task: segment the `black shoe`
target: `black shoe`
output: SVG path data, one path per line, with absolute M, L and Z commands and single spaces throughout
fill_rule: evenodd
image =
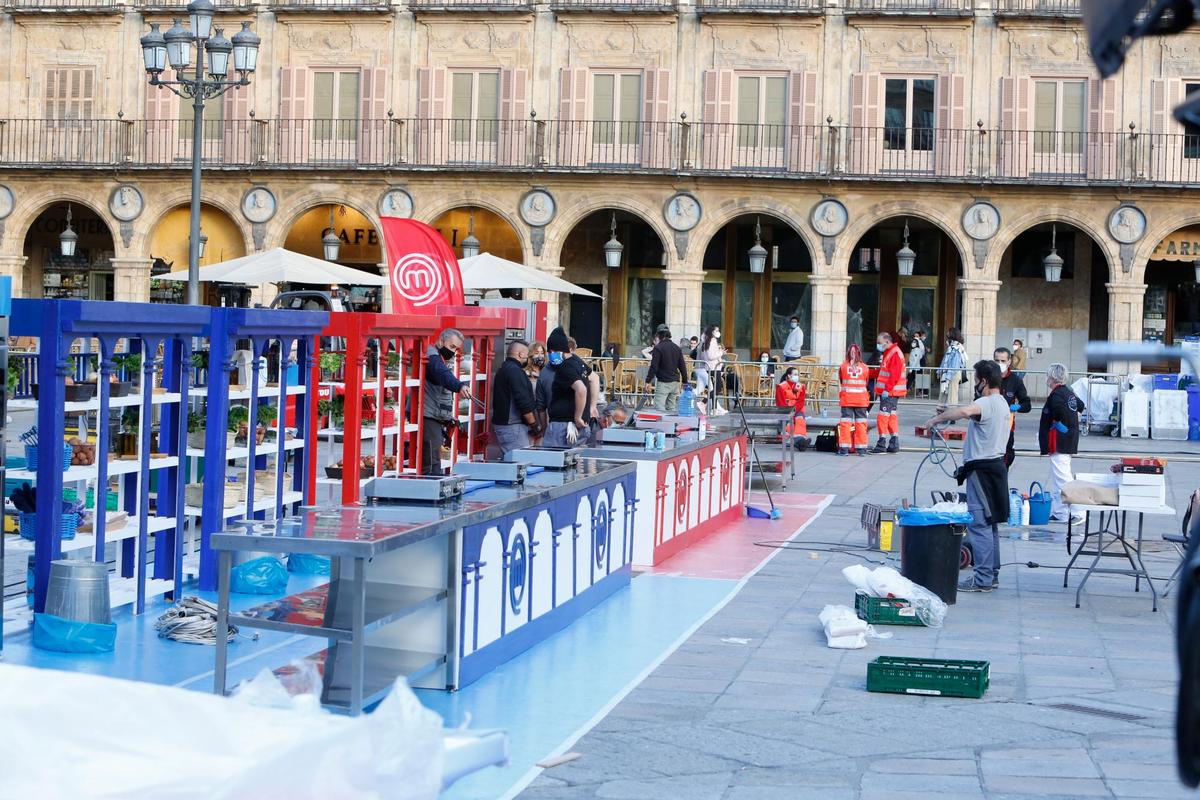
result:
M 956 590 L 960 592 L 981 593 L 989 593 L 994 590 L 992 586 L 980 586 L 976 585 L 972 577 L 959 583 Z
M 887 453 L 892 454 L 896 454 L 900 452 L 900 448 L 898 438 L 897 436 L 892 436 L 886 450 Z
M 882 454 L 887 452 L 887 445 L 884 439 L 880 438 L 875 445 L 869 452 L 873 454 Z
M 839 448 L 836 454 L 839 456 L 844 457 L 849 455 L 849 452 L 847 448 Z
M 996 577 L 993 580 L 992 585 L 992 589 L 997 589 L 1000 585 L 999 579 L 1000 578 Z
M 866 457 L 868 451 L 864 448 L 856 448 L 856 455 L 860 457 Z

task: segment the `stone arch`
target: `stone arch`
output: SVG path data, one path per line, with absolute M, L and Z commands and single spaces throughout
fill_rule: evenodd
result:
M 565 211 L 547 226 L 546 242 L 543 251 L 544 257 L 551 257 L 550 264 L 560 265 L 562 249 L 571 233 L 582 221 L 595 212 L 610 209 L 622 211 L 636 216 L 651 228 L 659 238 L 667 255 L 669 270 L 677 260 L 674 254 L 672 233 L 666 226 L 660 210 L 651 209 L 639 201 L 629 198 L 617 200 L 609 198 L 599 198 L 570 205 L 569 215 Z M 564 205 L 559 199 L 561 209 Z
M 511 209 L 516 205 L 506 210 L 498 203 L 472 196 L 470 197 L 461 196 L 442 201 L 419 214 L 414 214 L 414 218 L 430 226 L 447 212 L 462 208 L 474 207 L 488 210 L 507 223 L 516 235 L 521 247 L 523 263 L 532 265 L 534 260 L 528 228 Z
M 97 199 L 94 191 L 81 191 L 76 184 L 68 183 L 60 185 L 57 182 L 31 195 L 19 195 L 12 214 L 5 221 L 5 238 L 12 241 L 13 250 L 12 255 L 22 255 L 26 238 L 34 222 L 50 207 L 59 203 L 70 203 L 82 205 L 98 216 L 106 226 L 114 245 L 114 256 L 119 258 L 132 251 L 124 247 L 119 232 L 119 224 L 107 213 L 107 201 L 105 197 Z
M 381 250 L 386 256 L 382 226 L 378 211 L 373 202 L 366 202 L 359 192 L 348 197 L 329 190 L 314 190 L 289 199 L 286 204 L 281 201 L 275 216 L 268 224 L 264 239 L 263 249 L 282 247 L 289 233 L 303 215 L 320 205 L 344 205 L 365 217 L 379 234 Z
M 1115 243 L 1106 236 L 1096 236 L 1093 231 L 1104 230 L 1104 218 L 1100 220 L 1074 209 L 1060 207 L 1048 209 L 1038 208 L 1025 212 L 1010 220 L 1004 220 L 1004 208 L 998 205 L 1003 219 L 1001 229 L 989 243 L 988 255 L 981 278 L 989 280 L 998 280 L 1003 257 L 1018 236 L 1038 225 L 1056 222 L 1069 224 L 1088 235 L 1104 254 L 1110 281 L 1118 281 L 1120 273 L 1120 262 Z
M 1200 211 L 1190 210 L 1181 204 L 1180 210 L 1160 217 L 1152 216 L 1150 212 L 1146 212 L 1148 221 L 1146 233 L 1134 246 L 1134 253 L 1131 272 L 1125 281 L 1134 285 L 1144 284 L 1147 267 L 1154 249 L 1163 239 L 1179 229 L 1200 225 Z M 1159 225 L 1150 222 L 1157 218 L 1163 220 Z M 1114 283 L 1119 279 L 1114 278 Z
M 749 202 L 744 198 L 732 198 L 706 213 L 700 224 L 689 233 L 689 253 L 694 247 L 701 258 L 712 239 L 726 226 L 741 217 L 759 214 L 780 220 L 796 233 L 809 251 L 813 267 L 813 274 L 819 274 L 818 261 L 823 262 L 822 251 L 814 242 L 811 230 L 800 222 L 804 215 L 798 215 L 794 205 L 769 199 L 759 199 Z
M 971 277 L 969 271 L 971 247 L 957 220 L 950 218 L 942 212 L 920 203 L 906 200 L 898 200 L 875 204 L 864 209 L 848 205 L 851 221 L 844 232 L 839 235 L 832 267 L 824 266 L 823 274 L 844 275 L 849 265 L 851 255 L 858 242 L 874 227 L 890 219 L 906 216 L 923 220 L 941 230 L 955 246 L 959 254 L 964 278 Z M 814 271 L 818 260 L 814 258 Z
M 152 215 L 145 211 L 139 219 L 135 234 L 131 241 L 131 251 L 149 256 L 147 249 L 155 231 L 169 213 L 182 206 L 190 206 L 190 188 L 184 187 L 159 194 L 156 190 L 154 199 L 157 212 Z M 243 245 L 246 253 L 254 252 L 253 243 L 248 221 L 244 219 L 236 202 L 232 204 L 224 195 L 202 195 L 202 205 L 209 205 L 219 210 L 228 217 L 241 233 Z M 145 191 L 140 185 L 139 189 Z

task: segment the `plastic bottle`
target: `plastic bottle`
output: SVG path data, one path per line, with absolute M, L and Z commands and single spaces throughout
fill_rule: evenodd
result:
M 681 416 L 696 416 L 695 400 L 695 396 L 690 385 L 686 385 L 680 396 L 678 404 L 678 414 Z
M 655 437 L 653 431 L 646 431 L 644 437 L 644 449 L 647 451 L 653 451 L 655 447 Z
M 1007 524 L 1011 526 L 1017 526 L 1021 525 L 1022 499 L 1020 492 L 1016 489 L 1010 489 L 1009 500 L 1009 510 Z
M 1021 526 L 1028 526 L 1030 523 L 1030 507 L 1028 497 L 1023 497 L 1021 513 Z M 1023 538 L 1028 538 L 1028 533 L 1024 532 Z

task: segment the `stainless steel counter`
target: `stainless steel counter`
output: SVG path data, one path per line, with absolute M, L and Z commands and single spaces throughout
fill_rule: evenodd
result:
M 664 450 L 649 451 L 640 445 L 613 444 L 607 445 L 602 440 L 596 445 L 585 448 L 585 455 L 590 458 L 609 459 L 616 461 L 658 461 L 682 456 L 713 445 L 733 439 L 740 433 L 735 430 L 709 432 L 702 440 L 696 431 L 688 431 L 673 437 L 666 437 Z

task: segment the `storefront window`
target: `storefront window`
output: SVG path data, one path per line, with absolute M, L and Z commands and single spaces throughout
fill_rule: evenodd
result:
M 847 345 L 856 344 L 863 346 L 864 342 L 873 342 L 878 332 L 878 284 L 872 283 L 853 283 L 848 287 L 847 336 Z
M 666 321 L 666 281 L 662 279 L 642 278 L 630 278 L 628 285 L 626 339 L 626 343 L 630 348 L 639 350 L 650 344 L 655 329 Z
M 754 310 L 754 283 L 750 280 L 738 280 L 735 284 L 733 311 L 734 328 L 732 348 L 749 349 L 752 345 Z
M 901 290 L 901 304 L 900 327 L 904 328 L 910 335 L 920 331 L 925 332 L 929 341 L 938 341 L 937 334 L 935 327 L 935 301 L 936 289 L 904 286 Z
M 704 283 L 702 287 L 701 304 L 701 332 L 711 325 L 721 326 L 722 322 L 724 283 Z
M 790 331 L 790 317 L 795 316 L 799 317 L 801 329 L 805 332 L 805 348 L 811 349 L 812 337 L 811 314 L 811 285 L 806 282 L 778 282 L 771 286 L 771 350 L 782 350 Z

